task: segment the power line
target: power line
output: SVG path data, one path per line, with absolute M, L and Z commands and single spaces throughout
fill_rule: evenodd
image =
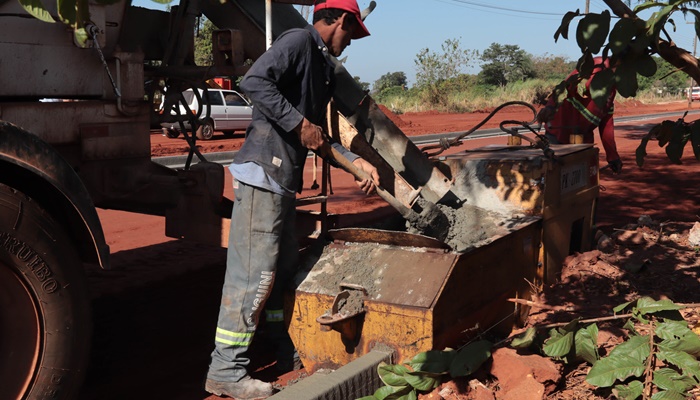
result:
M 523 10 L 495 6 L 493 5 L 480 3 L 472 1 L 464 0 L 447 0 L 456 3 L 473 5 L 474 6 L 481 7 L 492 10 L 500 10 L 519 13 L 540 15 L 544 15 L 562 17 L 562 13 L 552 13 Z

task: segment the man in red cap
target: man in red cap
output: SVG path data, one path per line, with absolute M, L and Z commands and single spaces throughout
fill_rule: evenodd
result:
M 226 271 L 213 351 L 205 388 L 210 393 L 242 399 L 266 398 L 274 392 L 271 384 L 250 377 L 247 370 L 250 360 L 248 350 L 264 309 L 267 336 L 277 353 L 277 366 L 282 372 L 299 368 L 301 363 L 287 332 L 283 316 L 283 290 L 294 276 L 297 266 L 298 246 L 295 233 L 295 193 L 301 190 L 303 168 L 309 149 L 320 153 L 330 145 L 373 178 L 357 182 L 361 190 L 368 194 L 374 190 L 379 178 L 376 168 L 336 143 L 329 144 L 322 130 L 326 109 L 335 88 L 335 60 L 353 40 L 369 35 L 355 0 L 326 0 L 316 2 L 312 24 L 303 29 L 291 29 L 280 35 L 271 47 L 253 64 L 239 85 L 254 104 L 253 119 L 246 133 L 246 140 L 229 168 L 233 176 L 235 199 L 231 220 Z

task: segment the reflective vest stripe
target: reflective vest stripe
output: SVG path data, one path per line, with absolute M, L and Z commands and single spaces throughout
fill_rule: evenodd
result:
M 566 101 L 570 102 L 577 111 L 583 115 L 585 119 L 586 119 L 594 125 L 596 126 L 600 125 L 601 119 L 593 114 L 582 104 L 577 99 L 573 98 L 566 98 Z
M 230 345 L 239 346 L 248 346 L 252 343 L 253 333 L 242 332 L 244 333 L 228 331 L 221 328 L 217 327 L 215 341 L 226 344 Z
M 284 319 L 283 310 L 265 310 L 266 320 L 268 322 L 283 322 Z

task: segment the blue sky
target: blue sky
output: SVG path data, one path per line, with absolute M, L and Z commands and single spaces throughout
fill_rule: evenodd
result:
M 377 0 L 377 7 L 365 22 L 372 36 L 352 42 L 341 57 L 347 56 L 346 67 L 353 76 L 359 76 L 362 81 L 372 84 L 381 76 L 390 72 L 405 72 L 410 84 L 415 81 L 415 58 L 421 49 L 427 48 L 440 54 L 442 45 L 446 39 L 459 39 L 462 49 L 483 51 L 493 43 L 518 46 L 523 50 L 533 55 L 565 56 L 572 60 L 577 59 L 580 52 L 575 42 L 575 23 L 570 27 L 570 40 L 559 39 L 555 44 L 553 36 L 560 24 L 562 16 L 568 11 L 585 10 L 586 0 L 539 0 L 535 1 L 511 0 Z M 677 32 L 669 32 L 676 43 L 692 53 L 694 34 L 691 24 L 687 24 L 680 14 L 675 14 Z M 600 12 L 608 8 L 602 0 L 590 0 L 590 12 Z M 155 8 L 159 6 L 149 0 L 135 0 L 134 4 Z M 370 0 L 357 0 L 361 10 L 369 5 Z

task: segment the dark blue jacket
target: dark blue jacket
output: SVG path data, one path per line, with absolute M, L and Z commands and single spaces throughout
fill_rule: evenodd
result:
M 241 88 L 251 100 L 254 106 L 252 122 L 246 133 L 246 140 L 235 158 L 234 163 L 239 164 L 251 161 L 261 166 L 269 176 L 284 188 L 293 191 L 301 191 L 303 167 L 309 150 L 302 146 L 298 134 L 293 130 L 305 117 L 313 123 L 322 126 L 325 119 L 326 108 L 331 98 L 335 86 L 334 63 L 319 34 L 310 24 L 306 29 L 292 29 L 279 36 L 274 43 L 253 65 L 240 83 Z

